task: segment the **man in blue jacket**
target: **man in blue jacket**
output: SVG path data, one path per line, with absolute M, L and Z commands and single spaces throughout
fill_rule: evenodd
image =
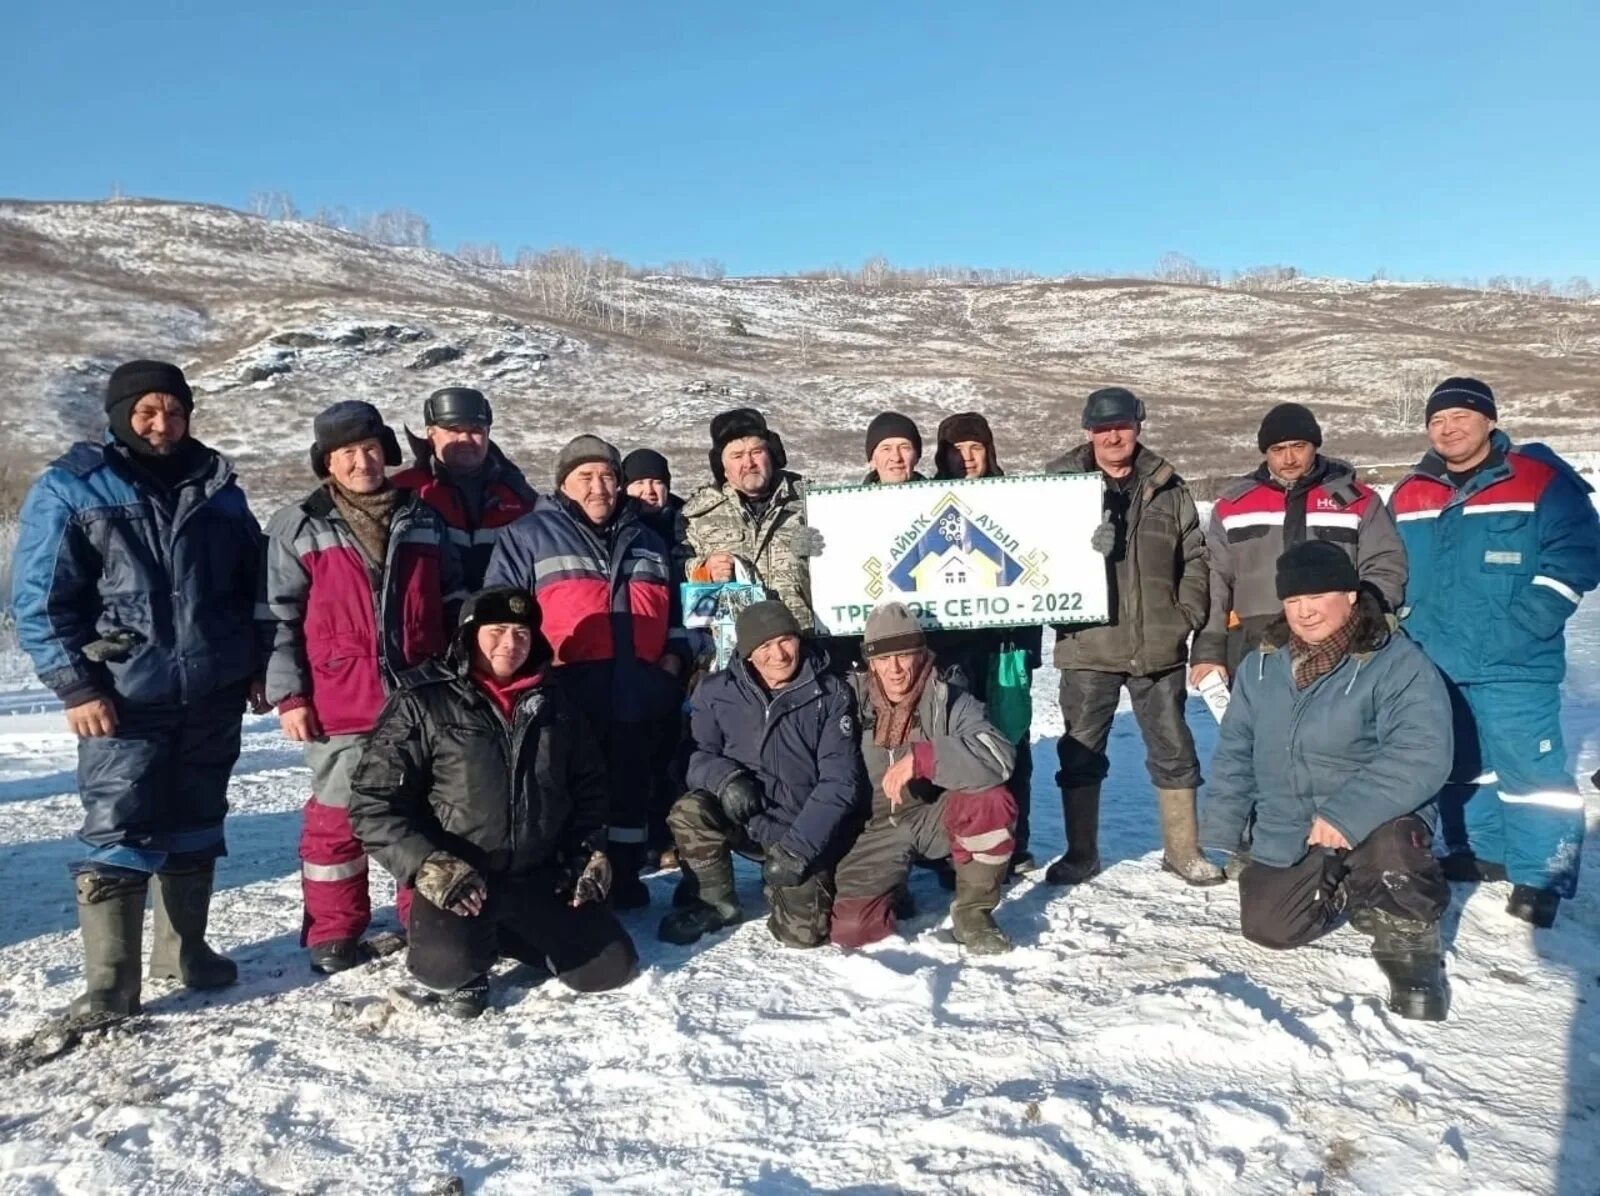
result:
M 1585 824 L 1583 802 L 1568 766 L 1560 719 L 1560 686 L 1566 667 L 1564 627 L 1583 595 L 1600 583 L 1600 528 L 1587 483 L 1544 445 L 1515 446 L 1496 426 L 1497 410 L 1491 388 L 1474 378 L 1449 378 L 1436 387 L 1425 409 L 1431 450 L 1396 488 L 1390 502 L 1411 566 L 1401 625 L 1437 664 L 1451 686 L 1457 756 L 1449 784 L 1440 795 L 1447 876 L 1457 881 L 1506 880 L 1514 884 L 1507 912 L 1538 927 L 1552 926 L 1561 898 L 1575 894 Z
M 1450 704 L 1443 680 L 1428 658 L 1406 637 L 1391 633 L 1379 599 L 1362 589 L 1355 565 L 1338 544 L 1309 539 L 1284 552 L 1276 567 L 1276 589 L 1285 613 L 1241 664 L 1211 767 L 1202 823 L 1202 844 L 1220 851 L 1235 851 L 1253 813 L 1255 821 L 1249 862 L 1239 878 L 1242 933 L 1253 942 L 1280 950 L 1304 945 L 1332 929 L 1346 914 L 1358 929 L 1373 936 L 1373 956 L 1390 981 L 1389 1008 L 1407 1019 L 1442 1020 L 1448 1007 L 1438 922 L 1448 903 L 1448 887 L 1432 852 L 1433 796 L 1448 775 L 1451 761 Z
M 761 860 L 770 909 L 768 927 L 780 943 L 813 948 L 829 941 L 833 890 L 831 869 L 865 816 L 867 787 L 856 740 L 856 703 L 846 682 L 827 672 L 820 657 L 807 653 L 797 618 L 782 601 L 768 600 L 742 610 L 736 624 L 736 653 L 727 668 L 706 678 L 693 695 L 691 725 L 693 748 L 686 778 L 691 789 L 674 804 L 668 817 L 684 876 L 673 902 L 680 907 L 663 919 L 659 933 L 668 942 L 685 944 L 742 919 L 732 871 L 731 852 Z
M 242 715 L 247 700 L 261 713 L 262 656 L 254 616 L 262 536 L 228 461 L 189 435 L 193 396 L 181 370 L 165 362 L 135 361 L 120 366 L 110 377 L 105 400 L 110 432 L 101 444 L 80 442 L 50 465 L 30 491 L 23 508 L 15 564 L 13 602 L 20 640 L 42 681 L 62 699 L 69 727 L 80 738 L 78 784 L 86 815 L 80 836 L 90 853 L 73 868 L 88 990 L 71 1007 L 75 1018 L 110 1020 L 139 1012 L 142 915 L 151 875 L 155 875 L 155 933 L 149 975 L 207 989 L 233 983 L 238 970 L 204 943 L 216 859 L 225 853 L 223 830 L 228 779 L 239 752 Z

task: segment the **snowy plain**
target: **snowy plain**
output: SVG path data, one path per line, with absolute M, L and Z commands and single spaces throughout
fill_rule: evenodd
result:
M 1455 1005 L 1444 1025 L 1409 1024 L 1388 1014 L 1364 938 L 1346 928 L 1295 954 L 1272 954 L 1238 937 L 1236 889 L 1186 890 L 1160 871 L 1153 805 L 1136 728 L 1125 708 L 1115 727 L 1101 877 L 1071 892 L 1020 880 L 997 914 L 1020 948 L 995 960 L 965 961 L 939 936 L 946 896 L 926 872 L 912 883 L 921 912 L 898 938 L 856 954 L 781 949 L 757 920 L 691 949 L 663 946 L 653 934 L 673 882 L 653 878 L 654 908 L 625 916 L 644 959 L 640 977 L 618 993 L 579 998 L 519 967 L 498 973 L 493 1009 L 467 1026 L 391 998 L 405 971 L 401 955 L 328 980 L 312 977 L 300 949 L 296 833 L 309 776 L 271 719 L 248 719 L 211 939 L 240 963 L 242 983 L 218 994 L 192 994 L 147 982 L 142 1020 L 43 1064 L 10 1057 L 0 1069 L 0 1191 L 27 1193 L 642 1192 L 1315 1193 L 1594 1193 L 1600 1190 L 1600 835 L 1588 841 L 1588 883 L 1552 931 L 1536 933 L 1504 915 L 1505 884 L 1458 890 L 1445 927 Z M 50 695 L 20 681 L 0 696 L 0 956 L 0 1025 L 7 1048 L 25 1039 L 80 990 L 81 966 L 68 873 L 79 817 L 72 741 Z M 1581 777 L 1600 767 L 1600 607 L 1590 605 L 1574 619 L 1565 726 Z M 1054 787 L 1055 674 L 1038 675 L 1034 722 L 1036 854 L 1049 859 L 1063 838 Z M 1197 697 L 1189 714 L 1207 759 L 1216 729 Z M 394 927 L 387 883 L 374 880 L 379 926 Z M 758 873 L 741 871 L 746 906 L 761 910 Z M 1600 800 L 1584 780 L 1592 829 Z

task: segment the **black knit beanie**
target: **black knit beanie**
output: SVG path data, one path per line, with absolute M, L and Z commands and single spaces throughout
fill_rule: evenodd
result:
M 750 605 L 740 612 L 735 623 L 736 648 L 739 655 L 747 661 L 755 650 L 772 639 L 788 635 L 800 636 L 803 632 L 795 616 L 783 602 L 776 600 L 765 600 Z
M 1349 556 L 1342 548 L 1328 541 L 1306 540 L 1285 551 L 1278 559 L 1276 565 L 1276 592 L 1279 600 L 1305 595 L 1360 591 L 1361 583 L 1355 567 Z
M 186 415 L 192 414 L 194 403 L 191 389 L 181 369 L 172 363 L 150 360 L 137 360 L 122 364 L 114 370 L 107 383 L 104 402 L 109 428 L 116 440 L 136 454 L 143 456 L 151 455 L 150 446 L 133 432 L 131 424 L 132 409 L 141 397 L 153 393 L 170 395 L 181 402 Z
M 909 418 L 896 412 L 886 411 L 875 416 L 869 424 L 866 434 L 866 459 L 870 461 L 877 447 L 883 440 L 895 438 L 906 439 L 912 443 L 915 456 L 920 458 L 923 448 L 922 440 L 916 424 Z
M 1454 408 L 1463 408 L 1474 411 L 1492 421 L 1498 421 L 1496 402 L 1491 388 L 1480 380 L 1468 377 L 1452 377 L 1444 380 L 1431 393 L 1425 408 L 1425 425 L 1439 411 Z
M 649 479 L 658 480 L 670 487 L 671 481 L 670 469 L 668 459 L 657 451 L 646 448 L 632 450 L 622 461 L 622 478 L 624 486 L 635 481 Z
M 1303 441 L 1320 448 L 1323 442 L 1321 429 L 1314 415 L 1309 408 L 1297 403 L 1285 402 L 1273 407 L 1263 419 L 1258 432 L 1258 450 L 1264 453 L 1272 446 L 1292 441 Z

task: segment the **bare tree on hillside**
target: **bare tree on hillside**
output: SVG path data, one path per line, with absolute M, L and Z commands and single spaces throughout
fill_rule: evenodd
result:
M 462 242 L 453 256 L 468 264 L 487 267 L 499 267 L 504 264 L 498 244 L 492 243 L 484 243 Z
M 249 210 L 252 214 L 266 219 L 281 220 L 295 220 L 299 213 L 289 193 L 278 190 L 259 190 L 252 193 L 249 202 Z
M 1179 284 L 1216 286 L 1220 281 L 1220 273 L 1214 269 L 1202 266 L 1186 255 L 1175 251 L 1168 251 L 1156 263 L 1154 275 L 1157 280 Z
M 1396 431 L 1414 431 L 1419 425 L 1435 380 L 1436 371 L 1432 367 L 1418 363 L 1411 363 L 1400 368 L 1388 392 L 1380 397 L 1380 415 L 1384 424 Z

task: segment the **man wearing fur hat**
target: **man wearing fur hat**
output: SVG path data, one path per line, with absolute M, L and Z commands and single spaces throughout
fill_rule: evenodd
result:
M 538 499 L 521 472 L 490 438 L 494 410 L 480 390 L 455 385 L 435 391 L 424 404 L 425 439 L 407 432 L 415 460 L 413 465 L 392 477 L 395 488 L 413 490 L 442 517 L 461 556 L 464 586 L 470 593 L 480 589 L 496 537 L 531 508 Z
M 850 676 L 860 714 L 861 751 L 872 790 L 870 820 L 836 869 L 832 941 L 842 947 L 859 947 L 889 936 L 894 930 L 898 895 L 915 860 L 952 860 L 956 893 L 951 908 L 953 937 L 971 954 L 1007 952 L 1011 944 L 992 919 L 1011 862 L 1016 803 L 1005 785 L 1015 766 L 1015 745 L 987 720 L 982 703 L 937 673 L 923 630 L 905 603 L 880 604 L 868 617 L 863 643 L 866 668 Z
M 238 969 L 204 942 L 216 859 L 223 855 L 227 781 L 239 753 L 242 715 L 248 699 L 259 712 L 263 659 L 253 615 L 260 560 L 260 531 L 228 461 L 192 436 L 193 395 L 181 370 L 167 362 L 133 361 L 114 370 L 104 399 L 110 430 L 101 443 L 79 442 L 47 468 L 25 499 L 14 563 L 13 607 L 19 640 L 44 684 L 62 699 L 68 726 L 79 738 L 79 789 L 86 816 L 79 836 L 89 852 L 72 866 L 84 949 L 86 992 L 71 1004 L 75 1018 L 109 1021 L 140 1012 L 142 912 L 153 888 L 156 915 L 149 975 L 203 989 L 234 983 Z
M 689 575 L 695 581 L 728 582 L 742 572 L 789 608 L 804 631 L 809 631 L 814 623 L 806 559 L 821 550 L 821 534 L 804 525 L 802 478 L 787 470 L 782 440 L 757 410 L 744 408 L 721 413 L 711 421 L 709 461 L 713 482 L 692 494 L 683 509 L 690 552 Z
M 320 485 L 305 498 L 280 510 L 269 523 L 263 602 L 259 612 L 272 636 L 266 697 L 277 708 L 285 737 L 304 744 L 314 792 L 305 808 L 300 845 L 305 912 L 302 939 L 314 971 L 332 974 L 362 962 L 361 937 L 370 923 L 367 858 L 348 817 L 351 773 L 398 674 L 446 651 L 456 609 L 465 597 L 458 554 L 439 515 L 414 492 L 393 486 L 385 470 L 402 462 L 396 436 L 371 404 L 347 399 L 318 414 L 309 458 Z M 402 889 L 399 905 L 403 924 L 410 895 Z
M 1272 408 L 1262 420 L 1257 437 L 1263 461 L 1255 471 L 1230 483 L 1216 499 L 1205 537 L 1210 584 L 1209 615 L 1205 626 L 1194 637 L 1189 681 L 1197 686 L 1212 671 L 1230 680 L 1242 656 L 1258 642 L 1262 631 L 1282 616 L 1274 593 L 1274 565 L 1284 550 L 1311 538 L 1336 544 L 1352 558 L 1361 581 L 1390 611 L 1397 608 L 1403 598 L 1407 576 L 1405 551 L 1393 521 L 1379 495 L 1357 479 L 1352 466 L 1321 454 L 1322 431 L 1312 411 L 1299 403 L 1282 403 Z
M 518 587 L 533 594 L 541 609 L 543 629 L 553 651 L 555 665 L 596 733 L 607 768 L 609 797 L 609 854 L 615 877 L 611 900 L 620 909 L 648 905 L 650 894 L 639 876 L 645 855 L 650 802 L 655 786 L 650 769 L 661 759 L 658 738 L 677 722 L 669 717 L 677 707 L 688 663 L 686 643 L 672 616 L 670 547 L 641 515 L 640 503 L 622 492 L 622 461 L 616 448 L 596 435 L 578 435 L 561 450 L 557 461 L 555 496 L 511 527 L 497 542 L 485 584 Z

